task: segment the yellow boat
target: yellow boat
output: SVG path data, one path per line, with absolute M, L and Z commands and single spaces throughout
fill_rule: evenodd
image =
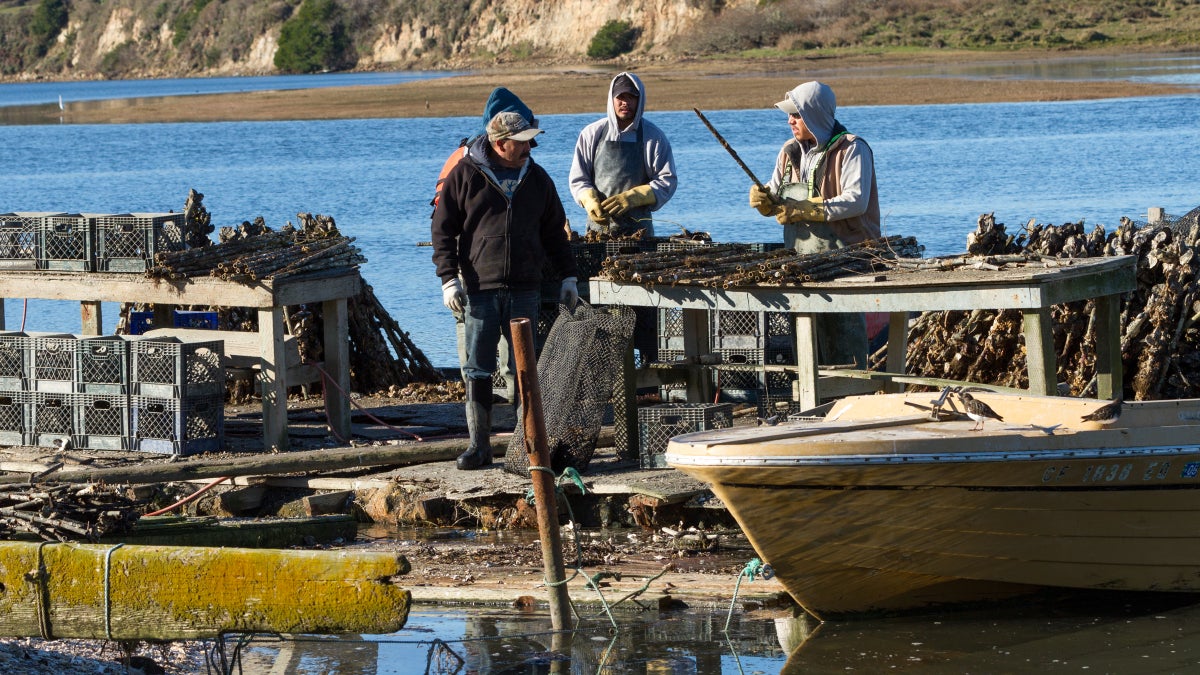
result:
M 971 395 L 1001 418 L 970 419 L 963 395 L 949 391 L 848 397 L 837 402 L 823 418 L 768 426 L 740 427 L 682 435 L 671 439 L 665 458 L 669 465 L 707 482 L 734 515 L 763 560 L 770 564 L 792 597 L 811 614 L 822 619 L 866 612 L 911 609 L 944 603 L 1007 596 L 1046 587 L 1173 592 L 1200 592 L 1200 400 L 1127 402 L 1105 420 L 1084 420 L 1108 403 L 1100 400 L 977 392 Z

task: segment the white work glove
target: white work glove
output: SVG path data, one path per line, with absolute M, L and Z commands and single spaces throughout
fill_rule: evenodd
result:
M 573 277 L 567 277 L 562 280 L 559 300 L 561 304 L 573 309 L 579 299 L 579 295 L 577 285 L 577 278 Z
M 462 312 L 465 300 L 465 295 L 461 283 L 457 277 L 449 281 L 442 285 L 443 299 L 443 304 L 453 312 L 457 313 Z

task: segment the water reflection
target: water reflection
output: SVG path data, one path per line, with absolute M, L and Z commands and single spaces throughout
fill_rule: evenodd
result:
M 726 635 L 724 614 L 690 611 L 620 615 L 620 630 L 614 631 L 605 623 L 584 622 L 575 632 L 553 633 L 548 614 L 520 609 L 454 610 L 419 608 L 410 614 L 408 626 L 397 634 L 350 639 L 304 638 L 256 638 L 242 654 L 247 667 L 299 675 L 323 675 L 334 672 L 344 675 L 404 675 L 423 672 L 442 675 L 474 673 L 537 675 L 547 673 L 614 675 L 641 674 L 695 675 L 778 672 L 785 659 L 773 620 L 735 616 Z
M 803 641 L 791 652 L 780 673 L 787 675 L 853 671 L 872 672 L 964 673 L 969 672 L 1028 672 L 1062 669 L 1132 674 L 1194 671 L 1200 660 L 1200 632 L 1195 627 L 1200 619 L 1200 608 L 1194 596 L 1163 595 L 1117 595 L 1099 604 L 1089 598 L 1056 600 L 937 615 L 822 624 L 810 632 L 802 625 L 789 635 Z

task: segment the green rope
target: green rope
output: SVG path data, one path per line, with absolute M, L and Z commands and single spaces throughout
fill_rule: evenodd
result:
M 753 582 L 756 576 L 760 576 L 767 581 L 774 576 L 773 570 L 769 564 L 765 564 L 759 558 L 752 558 L 739 573 L 737 579 L 734 592 L 727 615 L 724 631 L 728 632 L 737 597 L 740 590 L 740 585 L 743 578 L 747 578 Z

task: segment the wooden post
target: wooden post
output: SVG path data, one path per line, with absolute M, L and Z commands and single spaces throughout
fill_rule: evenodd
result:
M 710 315 L 707 310 L 683 308 L 681 319 L 683 334 L 684 355 L 688 357 L 700 357 L 709 355 L 712 351 Z M 712 373 L 706 369 L 694 369 L 689 372 L 685 397 L 688 402 L 712 403 L 714 397 L 715 389 L 712 379 Z M 634 423 L 637 427 L 636 409 L 634 415 Z
M 889 315 L 886 366 L 887 372 L 900 375 L 905 374 L 906 370 L 907 337 L 909 316 L 907 312 L 891 312 Z M 902 393 L 905 389 L 905 385 L 890 380 L 883 386 L 886 393 Z
M 815 315 L 810 313 L 799 313 L 794 316 L 795 324 L 796 358 L 798 377 L 798 399 L 801 410 L 809 410 L 819 405 L 821 400 L 820 391 L 818 359 L 818 349 L 815 324 Z
M 81 301 L 81 334 L 86 335 L 103 335 L 102 305 L 99 301 Z
M 287 413 L 286 354 L 284 350 L 285 334 L 283 317 L 284 307 L 274 307 L 258 311 L 261 362 L 260 379 L 264 433 L 264 446 L 269 452 L 285 451 L 289 449 Z
M 555 478 L 550 467 L 550 460 L 541 400 L 540 385 L 537 377 L 534 336 L 530 319 L 512 319 L 510 326 L 515 357 L 515 365 L 522 401 L 524 435 L 534 493 L 546 582 L 548 587 L 552 629 L 557 631 L 566 630 L 570 609 L 565 577 L 557 508 L 557 499 L 554 488 Z
M 324 326 L 324 359 L 326 371 L 334 380 L 335 387 L 323 382 L 323 390 L 330 427 L 341 438 L 347 439 L 351 438 L 351 414 L 349 397 L 351 386 L 349 373 L 350 369 L 347 300 L 343 298 L 325 301 L 322 306 Z
M 1049 307 L 1023 311 L 1023 330 L 1025 339 L 1027 368 L 1030 392 L 1036 395 L 1058 396 L 1056 366 L 1056 357 L 1053 341 L 1053 329 Z
M 69 543 L 0 542 L 0 635 L 15 637 L 153 640 L 212 638 L 226 632 L 313 633 L 392 633 L 405 625 L 410 605 L 411 593 L 396 586 L 393 578 L 410 570 L 407 560 L 392 553 L 360 551 L 318 551 L 170 546 L 92 545 Z

